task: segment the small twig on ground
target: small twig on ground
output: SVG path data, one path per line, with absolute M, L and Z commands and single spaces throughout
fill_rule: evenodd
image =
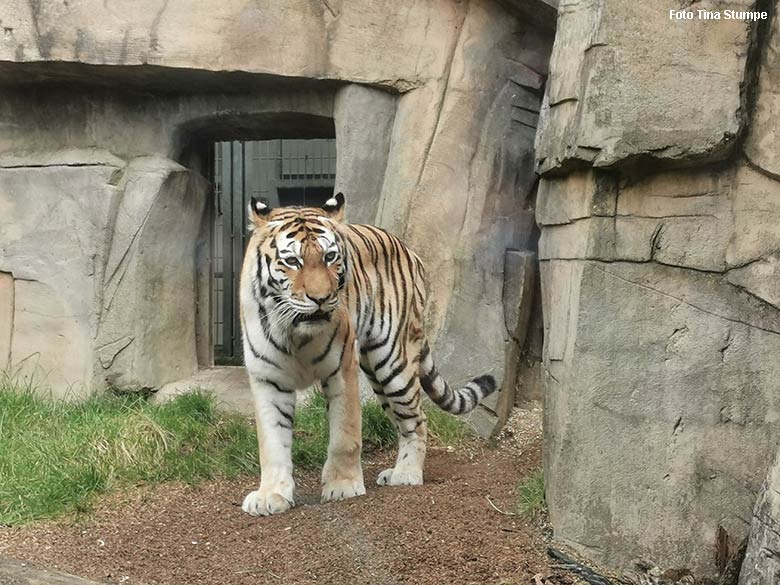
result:
M 234 571 L 234 574 L 247 574 L 266 573 L 274 578 L 278 579 L 282 578 L 280 576 L 272 572 L 261 567 L 256 567 L 252 568 L 239 570 Z
M 492 502 L 489 496 L 486 496 L 486 499 L 492 508 L 499 513 L 503 515 L 510 516 L 517 516 L 517 514 L 515 513 L 508 512 L 500 509 Z

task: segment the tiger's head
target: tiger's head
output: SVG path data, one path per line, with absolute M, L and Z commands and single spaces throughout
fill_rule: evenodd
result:
M 337 228 L 344 216 L 344 194 L 338 193 L 320 208 L 300 207 L 286 207 L 271 209 L 267 204 L 252 198 L 249 204 L 249 216 L 252 223 L 252 234 L 248 246 L 249 251 L 257 250 L 257 263 L 251 269 L 257 277 L 252 278 L 253 293 L 258 302 L 271 301 L 275 320 L 293 328 L 308 329 L 330 321 L 340 301 L 339 293 L 346 283 L 348 264 L 344 241 Z

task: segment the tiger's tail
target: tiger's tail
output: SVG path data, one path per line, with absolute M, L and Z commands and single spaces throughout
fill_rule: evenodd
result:
M 458 415 L 467 413 L 474 409 L 483 398 L 496 390 L 496 383 L 494 377 L 490 375 L 484 375 L 474 378 L 459 390 L 453 390 L 437 370 L 428 342 L 426 340 L 420 353 L 419 370 L 420 383 L 425 392 L 436 405 L 447 412 Z

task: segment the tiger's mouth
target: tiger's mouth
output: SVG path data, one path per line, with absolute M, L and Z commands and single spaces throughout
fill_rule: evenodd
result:
M 294 317 L 293 321 L 293 325 L 297 325 L 301 323 L 307 323 L 323 321 L 329 321 L 331 317 L 332 313 L 319 310 L 312 313 L 306 314 L 299 314 Z

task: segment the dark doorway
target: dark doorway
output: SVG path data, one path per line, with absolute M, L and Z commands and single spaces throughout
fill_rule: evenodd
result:
M 239 365 L 243 363 L 238 302 L 238 287 L 242 262 L 248 235 L 246 209 L 250 196 L 266 200 L 272 207 L 293 205 L 320 206 L 333 194 L 336 169 L 336 147 L 334 137 L 308 140 L 299 139 L 217 142 L 214 147 L 214 183 L 217 209 L 214 230 L 214 268 L 212 303 L 215 365 Z
M 277 191 L 281 206 L 310 206 L 319 207 L 323 205 L 327 199 L 333 195 L 333 187 L 312 187 L 308 189 L 300 187 L 292 187 L 290 188 L 278 188 Z

